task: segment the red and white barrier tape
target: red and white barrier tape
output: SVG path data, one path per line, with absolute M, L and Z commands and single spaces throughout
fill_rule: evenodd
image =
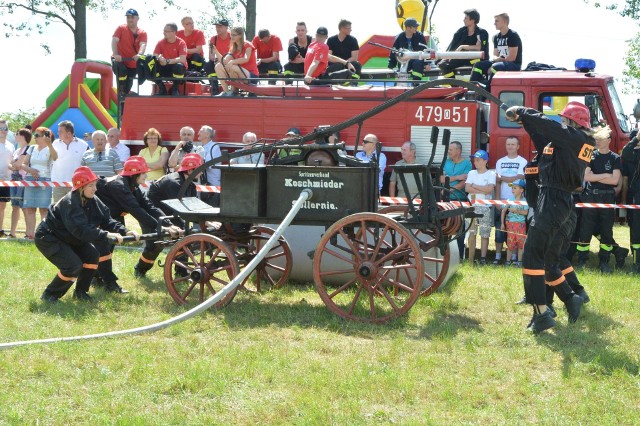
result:
M 72 182 L 26 181 L 4 181 L 0 180 L 0 187 L 72 187 Z M 455 205 L 471 206 L 472 204 L 477 205 L 527 205 L 526 201 L 483 200 L 476 200 L 472 203 L 468 202 L 451 201 Z M 575 203 L 576 207 L 589 208 L 613 208 L 640 209 L 640 205 L 628 204 L 592 203 Z M 381 203 L 393 205 L 407 205 L 407 199 L 400 197 L 393 197 L 381 196 L 379 199 Z M 196 185 L 197 192 L 212 192 L 221 193 L 221 188 L 217 186 L 202 185 Z M 146 183 L 139 186 L 147 188 L 150 183 Z M 414 203 L 419 203 L 420 199 L 414 199 Z
M 478 205 L 521 205 L 526 206 L 529 204 L 525 201 L 486 200 L 476 200 L 472 202 L 451 201 L 452 204 L 465 206 Z M 584 208 L 613 208 L 636 209 L 640 209 L 640 205 L 630 204 L 594 203 L 576 203 L 574 206 Z M 399 197 L 391 197 L 381 196 L 379 199 L 381 203 L 393 205 L 407 205 L 407 199 Z M 414 199 L 414 203 L 420 203 L 420 199 Z
M 72 182 L 61 182 L 39 181 L 4 181 L 0 180 L 0 187 L 46 187 L 72 187 Z M 207 185 L 196 185 L 197 191 L 202 192 L 220 192 L 220 187 L 213 186 Z M 148 182 L 139 186 L 148 188 L 150 183 Z

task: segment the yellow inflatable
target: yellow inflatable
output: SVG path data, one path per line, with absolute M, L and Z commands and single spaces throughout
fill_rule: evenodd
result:
M 425 6 L 422 0 L 396 0 L 396 14 L 399 25 L 402 30 L 405 30 L 404 23 L 407 18 L 415 18 L 420 24 L 418 31 L 425 32 L 423 27 L 428 28 L 427 18 L 424 14 L 425 10 Z M 423 16 L 425 21 L 423 26 Z

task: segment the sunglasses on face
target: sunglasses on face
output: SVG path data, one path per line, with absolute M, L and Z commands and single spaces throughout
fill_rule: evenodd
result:
M 363 142 L 364 144 L 375 143 L 374 141 L 364 140 L 363 138 Z
M 8 127 L 0 127 L 0 131 L 8 131 Z

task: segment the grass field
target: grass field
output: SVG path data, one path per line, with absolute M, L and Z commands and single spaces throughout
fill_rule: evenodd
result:
M 444 289 L 417 302 L 406 317 L 380 326 L 346 322 L 327 311 L 312 286 L 292 285 L 267 294 L 240 294 L 225 309 L 204 314 L 160 332 L 132 337 L 22 347 L 0 351 L 0 424 L 119 424 L 123 425 L 264 424 L 456 424 L 631 425 L 640 423 L 640 318 L 638 277 L 619 274 L 608 276 L 588 270 L 578 274 L 592 299 L 577 324 L 568 325 L 565 311 L 559 308 L 558 327 L 535 337 L 523 331 L 531 315 L 530 308 L 513 304 L 522 296 L 522 278 L 517 268 L 474 267 L 464 264 Z M 127 295 L 115 295 L 91 289 L 95 303 L 77 302 L 68 295 L 59 303 L 49 306 L 38 298 L 56 271 L 29 242 L 1 241 L 0 262 L 0 342 L 96 333 L 142 326 L 167 319 L 185 311 L 168 296 L 158 266 L 143 280 L 136 280 L 131 272 L 139 254 L 118 249 L 113 260 L 122 286 L 132 291 Z M 628 228 L 617 228 L 615 237 L 622 239 Z

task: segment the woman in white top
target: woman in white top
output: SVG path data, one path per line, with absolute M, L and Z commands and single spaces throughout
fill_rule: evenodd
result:
M 14 152 L 12 160 L 9 166 L 12 181 L 22 181 L 25 175 L 21 168 L 26 151 L 32 138 L 31 130 L 24 128 L 16 132 L 15 136 L 18 146 Z M 23 201 L 24 187 L 11 187 L 10 191 L 12 211 L 11 214 L 11 230 L 8 238 L 16 238 L 16 232 L 20 216 L 20 211 L 23 210 Z
M 51 177 L 51 168 L 52 162 L 58 158 L 57 153 L 52 146 L 52 133 L 47 127 L 38 127 L 33 134 L 36 144 L 30 147 L 27 152 L 22 165 L 22 169 L 27 173 L 25 180 L 30 181 L 49 182 Z M 33 239 L 35 231 L 36 217 L 36 209 L 39 209 L 41 221 L 46 217 L 48 208 L 51 203 L 52 191 L 52 187 L 25 187 L 23 206 L 25 214 L 26 238 Z

